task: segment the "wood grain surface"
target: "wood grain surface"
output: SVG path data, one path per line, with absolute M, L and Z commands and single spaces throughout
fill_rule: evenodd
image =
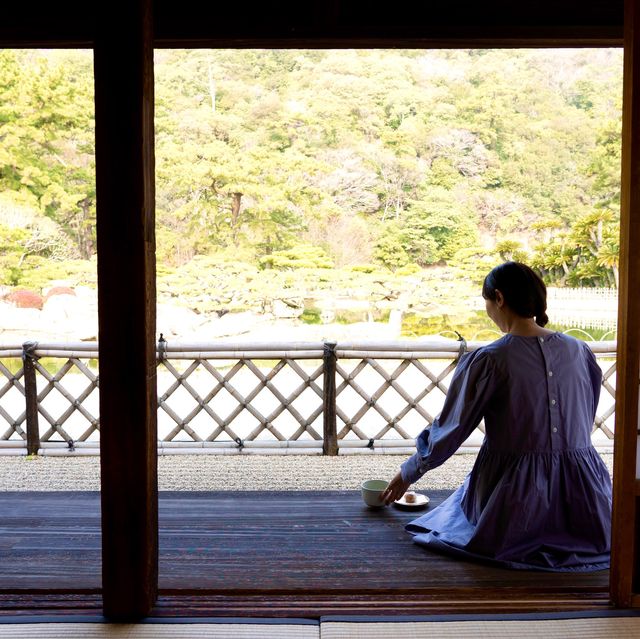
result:
M 167 594 L 185 591 L 231 595 L 267 593 L 293 594 L 334 593 L 427 592 L 436 594 L 454 588 L 475 591 L 481 599 L 490 591 L 514 597 L 524 594 L 607 593 L 608 571 L 584 574 L 513 571 L 453 559 L 429 552 L 413 543 L 403 526 L 417 514 L 393 507 L 379 510 L 367 509 L 357 491 L 279 492 L 219 492 L 160 492 L 160 590 Z M 101 548 L 99 492 L 5 492 L 0 495 L 0 591 L 51 589 L 58 590 L 89 590 L 101 588 Z M 441 502 L 451 491 L 430 492 L 431 508 Z

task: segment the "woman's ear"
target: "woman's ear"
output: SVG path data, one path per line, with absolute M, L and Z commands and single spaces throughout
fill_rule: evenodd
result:
M 505 302 L 503 294 L 497 288 L 495 291 L 495 302 L 499 309 L 503 307 Z

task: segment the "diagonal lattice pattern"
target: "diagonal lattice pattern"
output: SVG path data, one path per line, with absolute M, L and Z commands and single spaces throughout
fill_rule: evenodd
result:
M 38 411 L 41 418 L 45 422 L 44 427 L 40 426 L 40 441 L 47 441 L 59 439 L 66 441 L 85 441 L 99 430 L 99 419 L 90 412 L 84 403 L 99 386 L 99 378 L 90 368 L 77 357 L 71 357 L 54 374 L 50 373 L 40 362 L 36 361 L 35 366 L 38 375 L 44 383 L 38 392 Z M 66 375 L 68 379 L 73 378 L 73 389 L 65 387 L 63 381 Z M 64 426 L 71 423 L 72 417 L 79 418 L 74 425 L 74 431 Z M 67 376 L 72 370 L 79 372 L 81 376 L 77 375 Z
M 603 432 L 609 440 L 613 440 L 614 436 L 612 428 L 615 415 L 615 384 L 616 362 L 610 363 L 602 359 L 598 361 L 603 369 L 603 376 L 601 398 L 599 405 L 599 414 L 596 414 L 594 426 L 594 431 L 599 430 Z
M 159 365 L 171 374 L 172 381 L 158 399 L 159 407 L 172 421 L 172 428 L 162 437 L 162 441 L 173 441 L 183 435 L 190 441 L 213 441 L 224 439 L 238 442 L 255 440 L 266 435 L 281 441 L 296 441 L 304 435 L 316 440 L 323 438 L 313 425 L 322 415 L 322 389 L 318 382 L 323 372 L 322 365 L 315 366 L 309 373 L 293 358 L 281 358 L 271 367 L 264 365 L 259 367 L 253 359 L 240 359 L 224 373 L 209 360 L 198 358 L 181 371 L 171 361 L 164 359 Z M 213 429 L 202 435 L 189 425 L 201 414 L 206 414 L 214 425 Z M 292 419 L 296 429 L 286 436 L 279 425 L 285 415 Z M 209 390 L 205 392 L 197 390 L 194 379 L 197 375 L 208 377 Z M 242 432 L 233 425 L 243 420 L 253 425 L 249 432 Z M 286 369 L 290 374 L 285 384 L 278 384 L 278 379 Z M 260 395 L 269 394 L 270 402 L 263 399 L 262 403 L 266 408 L 261 409 Z M 179 391 L 183 391 L 182 400 L 171 403 Z M 191 399 L 191 407 L 185 412 L 186 399 Z M 200 387 L 207 388 L 207 382 L 200 380 Z M 302 411 L 302 402 L 307 407 L 306 416 Z M 298 382 L 292 389 L 292 377 Z
M 409 432 L 400 424 L 412 411 L 422 427 L 433 422 L 436 411 L 427 407 L 427 402 L 434 392 L 439 395 L 438 399 L 429 403 L 439 408 L 448 390 L 446 381 L 455 369 L 456 360 L 451 360 L 438 372 L 431 371 L 422 360 L 416 358 L 404 359 L 399 362 L 384 360 L 386 367 L 378 360 L 371 358 L 365 358 L 360 360 L 350 372 L 342 365 L 338 365 L 336 371 L 341 380 L 336 389 L 338 409 L 336 413 L 344 424 L 337 437 L 342 440 L 352 432 L 358 439 L 381 439 L 395 432 L 399 439 L 412 439 L 418 432 Z M 382 424 L 380 428 L 368 433 L 360 425 L 366 418 L 370 412 L 376 412 Z M 354 413 L 348 413 L 345 404 L 354 405 L 353 394 L 351 401 L 342 402 L 340 396 L 350 388 L 361 402 Z M 377 381 L 368 393 L 357 377 L 362 377 L 367 369 L 376 373 Z M 401 381 L 401 377 L 420 377 L 419 390 L 408 392 Z M 384 401 L 391 391 L 395 392 L 393 400 L 388 407 Z
M 240 446 L 246 441 L 270 439 L 282 442 L 301 440 L 322 441 L 324 369 L 318 357 L 287 349 L 284 354 L 273 356 L 266 350 L 236 355 L 204 352 L 199 354 L 180 353 L 177 359 L 160 357 L 158 378 L 164 381 L 164 389 L 159 396 L 159 423 L 165 419 L 161 441 L 216 442 L 235 442 Z M 338 424 L 338 439 L 376 440 L 411 439 L 440 412 L 456 362 L 457 350 L 408 353 L 405 346 L 403 350 L 371 353 L 342 351 L 336 363 L 336 416 Z M 37 403 L 41 441 L 96 440 L 99 435 L 97 400 L 99 380 L 88 364 L 89 356 L 57 344 L 55 354 L 40 352 L 49 359 L 46 367 L 36 358 L 34 365 L 37 376 Z M 9 362 L 19 359 L 14 350 L 0 360 L 0 421 L 7 424 L 0 432 L 0 440 L 26 441 L 26 388 L 24 367 Z M 594 425 L 594 442 L 612 441 L 614 432 L 616 371 L 615 344 L 595 345 L 594 349 L 603 372 L 602 392 Z M 61 363 L 57 370 L 51 363 Z
M 17 436 L 18 439 L 26 440 L 26 430 L 25 390 L 23 382 L 24 371 L 22 366 L 13 374 L 4 363 L 0 360 L 0 418 L 8 423 L 8 429 L 4 430 L 0 430 L 0 440 L 9 440 Z

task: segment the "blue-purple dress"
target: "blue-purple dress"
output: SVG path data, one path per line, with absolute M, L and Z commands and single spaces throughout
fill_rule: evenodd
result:
M 416 440 L 417 452 L 401 466 L 402 478 L 411 483 L 449 459 L 484 417 L 486 436 L 473 468 L 462 486 L 440 506 L 406 525 L 416 542 L 430 549 L 468 559 L 478 559 L 511 568 L 558 571 L 593 571 L 609 568 L 611 513 L 611 482 L 607 468 L 591 444 L 591 432 L 603 377 L 592 351 L 582 342 L 557 332 L 543 338 L 507 335 L 461 358 L 451 383 L 441 415 Z

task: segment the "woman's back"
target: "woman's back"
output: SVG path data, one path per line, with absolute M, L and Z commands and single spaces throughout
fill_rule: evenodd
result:
M 485 347 L 492 362 L 492 374 L 497 376 L 493 394 L 487 403 L 484 413 L 488 447 L 492 450 L 510 452 L 571 450 L 590 446 L 592 428 L 600 391 L 601 373 L 594 356 L 584 343 L 560 333 L 554 333 L 545 337 L 527 337 L 508 335 Z

